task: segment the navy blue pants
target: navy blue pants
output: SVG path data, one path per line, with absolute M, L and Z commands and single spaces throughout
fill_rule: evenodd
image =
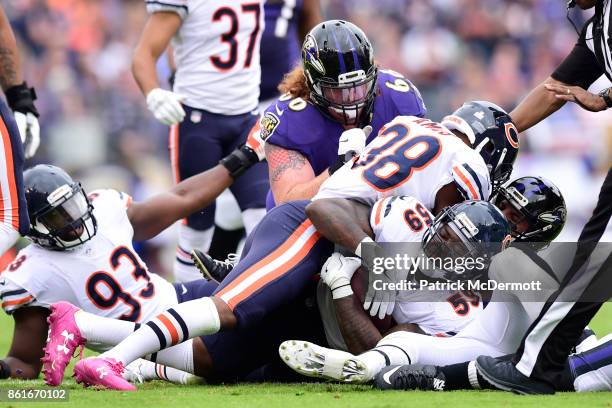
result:
M 286 339 L 299 339 L 322 343 L 326 342 L 315 299 L 316 275 L 325 261 L 333 251 L 333 245 L 318 234 L 305 214 L 305 208 L 309 201 L 297 201 L 280 205 L 269 212 L 249 236 L 241 259 L 230 274 L 214 289 L 214 283 L 199 281 L 176 285 L 179 302 L 212 295 L 225 301 L 234 312 L 238 320 L 237 329 L 202 337 L 213 362 L 216 378 L 207 380 L 220 381 L 269 380 L 295 380 L 278 360 L 278 345 Z
M 10 224 L 14 230 L 18 231 L 22 235 L 26 235 L 29 230 L 29 221 L 23 185 L 24 156 L 24 152 L 18 128 L 11 111 L 4 101 L 0 100 L 0 151 L 2 154 L 0 158 L 0 222 Z M 267 189 L 264 193 L 264 206 Z
M 320 270 L 321 266 L 333 251 L 332 243 L 321 237 L 305 214 L 305 208 L 309 201 L 305 200 L 285 203 L 270 210 L 250 235 L 247 240 L 242 258 L 220 285 L 213 295 L 228 304 L 237 318 L 239 328 L 252 328 L 259 324 L 264 318 L 297 298 Z
M 258 119 L 257 115 L 249 113 L 233 116 L 216 114 L 183 105 L 186 113 L 185 119 L 176 127 L 171 127 L 169 147 L 175 182 L 178 182 L 216 166 L 221 159 L 233 151 L 236 147 L 245 142 L 248 134 Z M 264 208 L 269 187 L 267 163 L 262 162 L 255 165 L 239 178 L 230 188 L 242 211 L 252 208 Z M 204 230 L 213 226 L 214 222 L 215 202 L 211 205 L 192 215 L 187 218 L 187 225 L 196 230 Z

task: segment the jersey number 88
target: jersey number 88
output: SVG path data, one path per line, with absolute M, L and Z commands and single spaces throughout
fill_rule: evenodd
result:
M 364 166 L 362 176 L 366 182 L 378 191 L 383 192 L 397 187 L 409 180 L 414 171 L 422 170 L 437 158 L 441 150 L 441 143 L 436 136 L 423 135 L 408 137 L 409 129 L 401 124 L 396 124 L 384 130 L 378 137 L 391 137 L 385 144 L 366 153 L 365 158 L 356 162 L 357 166 Z

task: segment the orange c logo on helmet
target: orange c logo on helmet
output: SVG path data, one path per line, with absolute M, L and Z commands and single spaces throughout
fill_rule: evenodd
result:
M 511 123 L 505 123 L 505 134 L 511 146 L 517 149 L 519 148 L 519 142 L 518 131 L 513 123 L 509 122 Z

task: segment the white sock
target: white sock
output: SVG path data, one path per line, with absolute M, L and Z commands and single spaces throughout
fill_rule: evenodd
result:
M 80 310 L 75 315 L 75 320 L 82 336 L 86 339 L 88 343 L 95 343 L 104 346 L 114 346 L 133 333 L 137 326 L 136 323 L 99 316 Z
M 186 340 L 188 341 L 180 343 L 175 346 L 162 350 L 155 354 L 146 356 L 146 359 L 162 365 L 168 366 L 179 370 L 193 374 L 194 373 L 193 354 L 193 339 Z
M 242 217 L 246 233 L 247 237 L 259 223 L 266 213 L 266 208 L 251 208 L 253 209 L 248 209 L 242 212 Z
M 113 358 L 127 365 L 138 358 L 173 346 L 194 337 L 216 333 L 220 328 L 220 321 L 218 312 L 211 298 L 207 297 L 186 302 L 177 305 L 152 319 L 130 335 L 110 350 L 100 355 L 104 357 Z
M 141 382 L 153 380 L 162 380 L 178 384 L 191 384 L 202 381 L 201 379 L 189 373 L 170 367 L 161 364 L 157 364 L 143 359 L 138 359 L 125 368 L 124 378 L 132 382 Z
M 366 365 L 368 372 L 372 377 L 386 366 L 392 365 L 411 364 L 416 362 L 418 358 L 413 347 L 410 347 L 410 338 L 413 333 L 399 331 L 390 334 L 379 341 L 375 348 L 358 356 L 358 359 Z
M 203 278 L 201 274 L 195 266 L 191 258 L 190 253 L 193 248 L 198 249 L 204 252 L 208 252 L 213 237 L 214 227 L 201 231 L 195 230 L 184 224 L 180 224 L 179 229 L 179 241 L 176 250 L 176 257 L 174 261 L 174 276 L 176 282 L 187 282 Z

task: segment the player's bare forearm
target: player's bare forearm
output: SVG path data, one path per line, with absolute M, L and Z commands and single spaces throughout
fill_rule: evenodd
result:
M 176 13 L 168 12 L 156 12 L 149 17 L 134 52 L 132 63 L 132 73 L 142 92 L 145 96 L 153 89 L 159 87 L 159 83 L 156 70 L 156 62 L 169 44 L 171 39 L 180 27 L 181 23 L 181 19 Z
M 25 307 L 14 312 L 13 316 L 15 323 L 12 343 L 7 356 L 4 360 L 10 368 L 10 375 L 12 378 L 29 379 L 33 379 L 38 377 L 42 364 L 40 360 L 43 356 L 43 348 L 46 341 L 48 330 L 48 325 L 46 321 L 49 314 L 49 310 L 39 307 Z
M 21 73 L 20 59 L 14 35 L 7 17 L 2 8 L 0 8 L 0 85 L 4 91 L 13 86 L 21 84 L 23 80 Z
M 300 183 L 295 185 L 287 191 L 282 198 L 281 202 L 285 202 L 299 200 L 305 200 L 313 198 L 317 193 L 321 185 L 329 176 L 327 171 L 324 171 L 323 173 L 311 180 L 306 182 Z
M 159 87 L 159 82 L 157 78 L 156 65 L 156 59 L 148 52 L 138 47 L 137 47 L 134 54 L 132 62 L 132 73 L 143 95 L 147 95 L 151 90 Z
M 290 201 L 298 200 L 311 199 L 318 191 L 321 185 L 329 176 L 327 170 L 315 177 L 314 171 L 305 157 L 297 151 L 285 149 L 286 148 L 267 143 L 265 147 L 268 164 L 271 189 L 276 203 L 279 204 Z
M 362 240 L 368 236 L 373 236 L 369 222 L 370 207 L 348 199 L 340 198 L 329 198 L 317 200 L 309 204 L 306 208 L 306 213 L 318 231 L 320 233 L 329 240 L 349 250 L 354 251 Z
M 361 305 L 356 299 L 354 295 L 334 300 L 334 305 L 336 317 L 344 340 L 348 348 L 348 351 L 354 354 L 359 354 L 371 349 L 381 340 L 382 335 L 372 322 Z
M 209 205 L 228 187 L 234 182 L 226 167 L 218 165 L 213 168 L 184 180 L 167 192 L 155 196 L 142 202 L 132 204 L 128 210 L 128 215 L 134 229 L 134 240 L 140 241 L 152 238 L 175 222 L 192 214 Z
M 565 84 L 550 77 L 530 92 L 519 104 L 515 109 L 510 112 L 510 117 L 517 128 L 519 132 L 525 131 L 541 121 L 562 107 L 565 102 L 556 98 L 553 93 L 546 89 L 546 84 L 565 85 Z

